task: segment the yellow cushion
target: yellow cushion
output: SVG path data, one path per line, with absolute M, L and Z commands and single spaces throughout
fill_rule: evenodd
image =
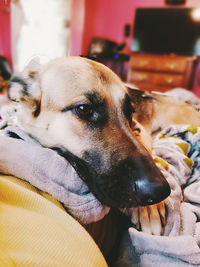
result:
M 82 226 L 66 212 L 60 203 L 47 194 L 38 190 L 26 182 L 11 176 L 0 175 L 0 266 L 38 266 L 47 267 L 82 266 L 107 266 L 103 256 L 93 240 Z

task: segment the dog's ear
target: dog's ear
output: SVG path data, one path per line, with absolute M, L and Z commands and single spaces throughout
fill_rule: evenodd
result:
M 39 73 L 41 69 L 41 65 L 37 59 L 34 59 L 30 61 L 30 62 L 25 68 L 23 72 L 22 72 L 18 75 L 13 76 L 10 81 L 8 92 L 8 96 L 11 100 L 16 102 L 20 102 L 26 105 L 30 108 L 31 108 L 34 114 L 35 111 L 37 116 L 38 110 L 37 112 L 39 104 L 40 106 L 41 90 L 39 80 Z
M 132 100 L 138 102 L 138 101 L 140 102 L 144 100 L 149 100 L 153 99 L 153 95 L 151 91 L 145 91 L 141 90 L 135 86 L 131 84 L 127 83 L 125 83 L 126 88 L 128 93 Z
M 8 93 L 9 98 L 12 100 L 17 102 L 24 101 L 28 100 L 29 98 L 36 99 L 40 98 L 41 91 L 40 93 L 39 79 L 38 78 L 41 66 L 37 59 L 32 59 L 22 72 L 18 74 L 13 76 L 10 81 Z

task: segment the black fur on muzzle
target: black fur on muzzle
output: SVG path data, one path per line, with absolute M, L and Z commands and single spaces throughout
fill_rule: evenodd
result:
M 66 159 L 73 167 L 81 178 L 88 186 L 90 190 L 101 203 L 107 206 L 115 208 L 127 208 L 141 206 L 151 205 L 159 202 L 166 198 L 170 193 L 170 189 L 168 184 L 162 174 L 153 162 L 154 161 L 145 156 L 133 159 L 129 158 L 120 161 L 106 172 L 100 173 L 92 162 L 88 163 L 88 159 L 81 159 L 74 155 L 69 151 L 63 148 L 57 147 L 53 148 L 57 153 Z M 95 156 L 93 152 L 91 156 Z

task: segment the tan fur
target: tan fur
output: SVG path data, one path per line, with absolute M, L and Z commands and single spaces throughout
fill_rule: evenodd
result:
M 122 168 L 120 164 L 131 159 L 132 163 L 128 166 L 127 170 L 132 164 L 136 166 L 139 163 L 136 174 L 132 168 L 127 174 L 132 182 L 131 186 L 134 187 L 134 183 L 140 174 L 139 167 L 145 170 L 145 175 L 141 175 L 141 179 L 144 177 L 151 180 L 151 185 L 154 184 L 153 176 L 158 174 L 156 183 L 161 178 L 156 166 L 154 170 L 150 167 L 154 165 L 151 155 L 152 135 L 158 130 L 172 124 L 183 124 L 187 123 L 191 124 L 200 125 L 200 116 L 198 112 L 187 104 L 169 97 L 163 96 L 149 92 L 144 92 L 132 89 L 128 90 L 124 84 L 111 70 L 99 63 L 86 59 L 78 57 L 67 57 L 54 60 L 44 65 L 30 63 L 20 75 L 22 82 L 14 82 L 11 84 L 10 93 L 11 98 L 20 102 L 17 117 L 19 126 L 39 141 L 43 146 L 50 147 L 63 147 L 81 160 L 90 153 L 92 154 L 87 158 L 87 162 L 91 167 L 96 163 L 96 172 L 101 175 L 107 174 L 112 172 L 112 166 L 116 169 L 114 175 L 118 174 L 118 165 Z M 74 114 L 73 109 L 63 113 L 66 108 L 88 103 L 88 98 L 86 94 L 97 93 L 105 104 L 108 115 L 108 120 L 105 127 L 96 127 L 94 131 L 91 126 Z M 131 129 L 123 111 L 123 102 L 127 93 L 129 93 L 135 113 L 133 113 L 133 121 Z M 96 162 L 92 161 L 93 156 L 93 152 L 101 156 L 99 160 L 96 156 Z M 125 200 L 125 204 L 131 199 L 133 194 L 129 191 L 130 195 Z M 121 189 L 120 184 L 116 186 L 116 192 Z M 112 198 L 117 202 L 118 198 L 116 195 Z M 135 176 L 134 179 L 130 178 L 133 172 Z M 113 188 L 111 183 L 108 188 Z M 123 192 L 126 198 L 126 191 Z M 138 181 L 138 187 L 141 185 Z
M 129 146 L 126 140 L 126 136 L 131 139 L 139 150 L 143 150 L 139 144 L 143 144 L 149 152 L 151 151 L 152 141 L 152 134 L 158 130 L 172 124 L 183 124 L 188 123 L 198 125 L 200 124 L 200 114 L 190 106 L 180 101 L 162 95 L 130 89 L 129 91 L 134 109 L 132 133 L 127 129 L 127 122 L 124 121 L 124 116 L 121 109 L 121 102 L 128 90 L 122 81 L 110 70 L 101 64 L 96 62 L 78 57 L 67 57 L 53 60 L 47 64 L 41 65 L 37 62 L 33 60 L 24 70 L 21 74 L 21 78 L 27 85 L 29 92 L 25 94 L 22 88 L 17 83 L 11 87 L 10 94 L 11 98 L 20 102 L 20 106 L 18 112 L 18 123 L 23 129 L 41 142 L 45 146 L 55 146 L 61 144 L 77 156 L 81 156 L 83 151 L 91 148 L 91 140 L 93 145 L 98 146 L 100 150 L 104 151 L 105 159 L 106 160 L 109 147 L 116 146 Z M 73 104 L 88 102 L 84 94 L 95 91 L 99 93 L 109 108 L 109 114 L 110 120 L 107 128 L 101 133 L 96 132 L 95 135 L 79 120 L 70 112 L 66 113 L 62 113 L 62 109 Z M 98 140 L 105 135 L 107 139 L 107 148 L 100 144 Z
M 91 141 L 95 139 L 80 121 L 71 114 L 64 114 L 60 111 L 67 106 L 77 103 L 86 101 L 84 94 L 86 92 L 96 91 L 102 96 L 109 107 L 111 120 L 113 115 L 114 123 L 109 123 L 110 127 L 106 128 L 110 135 L 114 134 L 123 143 L 123 138 L 120 137 L 121 133 L 117 128 L 115 130 L 116 125 L 124 131 L 130 138 L 130 132 L 128 132 L 122 118 L 121 109 L 119 106 L 120 100 L 122 100 L 127 90 L 125 86 L 119 78 L 110 70 L 101 64 L 78 57 L 69 57 L 53 60 L 47 64 L 41 65 L 33 60 L 24 70 L 21 74 L 21 78 L 27 83 L 29 92 L 26 96 L 23 92 L 18 84 L 14 85 L 14 90 L 10 90 L 11 97 L 21 103 L 18 113 L 18 122 L 21 127 L 39 140 L 43 144 L 47 146 L 57 145 L 58 139 L 63 145 L 67 145 L 65 140 L 71 140 L 70 149 L 76 154 L 82 150 L 90 147 Z M 151 135 L 158 130 L 172 124 L 189 124 L 200 125 L 200 114 L 193 108 L 189 105 L 170 97 L 148 92 L 138 93 L 138 90 L 130 89 L 129 92 L 132 100 L 132 104 L 136 112 L 133 115 L 133 133 L 138 140 L 143 143 L 148 150 L 151 150 Z M 38 117 L 38 112 L 37 108 L 42 110 Z M 134 133 L 139 127 L 140 133 Z M 66 131 L 64 135 L 59 129 Z M 118 118 L 118 123 L 115 118 Z M 82 139 L 80 143 L 80 136 Z
M 166 96 L 156 95 L 154 94 L 155 99 L 153 107 L 153 111 L 154 115 L 152 127 L 154 131 L 160 127 L 164 128 L 165 127 L 174 124 L 190 124 L 198 126 L 200 126 L 200 113 L 196 110 L 190 105 L 174 98 Z
M 61 110 L 67 106 L 87 101 L 84 95 L 85 92 L 90 92 L 94 91 L 99 92 L 106 102 L 110 105 L 110 109 L 115 109 L 119 102 L 124 96 L 126 89 L 122 82 L 117 76 L 113 75 L 111 71 L 102 65 L 89 60 L 84 60 L 78 57 L 69 58 L 67 60 L 63 60 L 63 58 L 54 60 L 47 64 L 39 67 L 38 74 L 35 82 L 41 90 L 41 94 L 39 99 L 41 102 L 41 113 L 36 119 L 33 115 L 34 106 L 32 97 L 24 99 L 23 95 L 21 99 L 22 103 L 18 112 L 18 122 L 21 127 L 39 140 L 44 146 L 51 146 L 58 145 L 58 140 L 64 146 L 77 155 L 81 155 L 81 151 L 90 148 L 92 139 L 94 141 L 95 137 L 91 135 L 90 131 L 71 113 L 61 113 Z M 110 127 L 116 137 L 119 133 L 118 129 L 114 129 L 112 125 Z M 27 77 L 26 71 L 33 72 L 27 67 L 21 77 Z M 63 128 L 63 132 L 59 130 Z M 69 140 L 71 140 L 69 148 Z
M 166 127 L 172 125 L 177 124 L 181 125 L 182 124 L 189 124 L 193 125 L 200 126 L 200 113 L 194 108 L 190 105 L 174 98 L 157 93 L 145 91 L 141 91 L 130 88 L 129 91 L 131 99 L 133 104 L 132 104 L 136 111 L 133 115 L 133 120 L 142 125 L 146 132 L 145 136 L 149 136 L 148 140 L 150 148 L 151 146 L 152 140 L 150 136 L 153 137 L 157 132 Z

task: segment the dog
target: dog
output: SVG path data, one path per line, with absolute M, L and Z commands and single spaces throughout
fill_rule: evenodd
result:
M 193 125 L 200 126 L 200 113 L 194 107 L 189 104 L 178 99 L 170 96 L 170 92 L 167 93 L 169 94 L 163 93 L 137 90 L 129 87 L 129 96 L 131 100 L 132 105 L 135 111 L 132 118 L 144 127 L 148 137 L 150 136 L 153 138 L 158 132 L 167 127 L 171 125 L 189 124 Z M 152 143 L 152 139 L 149 139 L 148 141 L 151 150 Z M 189 94 L 187 91 L 182 89 L 183 95 L 185 92 Z
M 184 103 L 178 103 L 182 108 L 179 114 L 173 114 L 177 109 L 173 102 L 171 107 L 167 99 L 151 93 L 128 89 L 118 76 L 105 66 L 100 63 L 81 57 L 63 57 L 42 65 L 35 61 L 31 62 L 20 75 L 11 78 L 8 95 L 11 100 L 18 102 L 17 122 L 20 127 L 44 146 L 55 150 L 68 160 L 88 186 L 90 190 L 102 204 L 115 208 L 125 208 L 150 205 L 158 203 L 167 197 L 170 193 L 169 185 L 153 161 L 151 154 L 151 146 L 152 134 L 165 125 L 175 121 L 179 118 L 179 123 L 183 123 L 185 115 L 181 118 L 180 114 L 184 114 L 184 109 L 188 111 L 192 119 L 195 113 L 196 122 L 200 123 L 200 115 Z

